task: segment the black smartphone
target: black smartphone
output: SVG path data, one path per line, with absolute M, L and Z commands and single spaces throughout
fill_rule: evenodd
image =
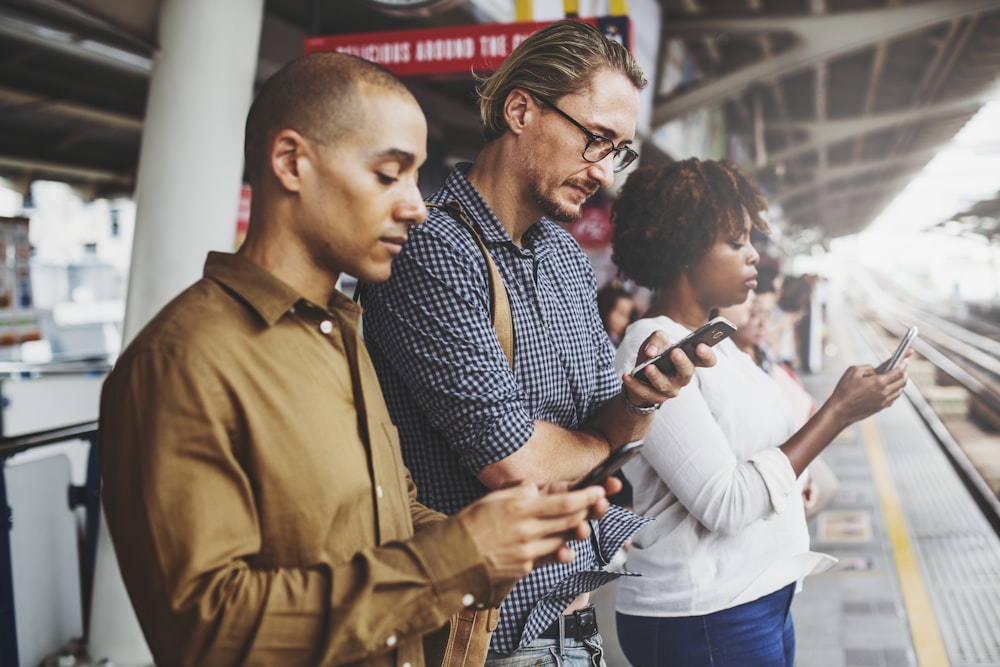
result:
M 579 490 L 592 485 L 601 485 L 611 475 L 617 471 L 628 461 L 638 454 L 643 445 L 643 441 L 634 441 L 626 444 L 611 454 L 608 459 L 593 469 L 583 478 L 571 486 L 570 490 Z
M 631 371 L 632 375 L 641 381 L 650 384 L 644 371 L 647 365 L 654 364 L 663 373 L 670 375 L 677 371 L 669 356 L 673 349 L 680 347 L 690 359 L 695 359 L 695 348 L 702 343 L 711 346 L 732 335 L 738 328 L 725 318 L 720 316 L 713 319 L 689 334 L 660 354 L 650 358 L 639 364 Z
M 911 326 L 903 336 L 893 354 L 875 369 L 877 373 L 882 374 L 892 370 L 898 366 L 906 351 L 911 345 L 913 340 L 918 332 L 917 326 Z

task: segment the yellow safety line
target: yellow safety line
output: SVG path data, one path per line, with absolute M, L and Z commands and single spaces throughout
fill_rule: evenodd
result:
M 869 418 L 860 423 L 864 444 L 872 475 L 889 538 L 918 665 L 922 667 L 951 667 L 931 601 L 907 528 L 900 500 L 890 472 L 890 468 L 873 420 Z M 854 364 L 850 348 L 846 345 L 841 345 L 847 364 Z M 841 320 L 836 319 L 840 340 L 846 341 Z
M 872 420 L 868 419 L 861 423 L 865 447 L 891 546 L 916 654 L 918 664 L 922 667 L 946 667 L 950 665 L 931 602 L 913 546 L 909 536 L 900 501 L 890 473 L 889 466 L 879 437 Z

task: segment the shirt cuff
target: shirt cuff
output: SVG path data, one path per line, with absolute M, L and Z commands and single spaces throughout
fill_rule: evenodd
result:
M 796 477 L 787 456 L 777 448 L 761 452 L 751 457 L 750 461 L 761 476 L 767 489 L 772 507 L 775 513 L 782 513 L 785 509 L 789 497 L 794 493 L 797 503 L 802 501 L 796 485 Z
M 451 613 L 466 607 L 482 608 L 499 605 L 506 590 L 501 591 L 493 587 L 488 576 L 483 556 L 479 551 L 468 532 L 458 519 L 452 518 L 422 527 L 413 537 L 414 550 L 444 607 Z

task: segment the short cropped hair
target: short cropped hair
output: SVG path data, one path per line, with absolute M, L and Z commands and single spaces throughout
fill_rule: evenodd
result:
M 311 140 L 323 143 L 334 143 L 347 134 L 365 128 L 365 114 L 359 103 L 359 84 L 367 84 L 411 95 L 405 85 L 393 74 L 382 66 L 352 55 L 332 52 L 315 52 L 297 58 L 284 66 L 267 80 L 258 93 L 248 113 L 246 124 L 244 155 L 251 184 L 265 172 L 271 143 L 275 135 L 283 129 L 292 129 Z
M 767 235 L 770 230 L 762 215 L 767 207 L 764 196 L 731 161 L 704 161 L 692 158 L 664 165 L 641 167 L 630 174 L 612 206 L 612 259 L 622 273 L 641 285 L 654 289 L 670 286 L 685 268 L 702 259 L 722 234 L 733 237 L 740 235 L 744 228 L 743 209 L 749 214 L 752 226 Z
M 563 20 L 542 28 L 528 37 L 515 48 L 495 72 L 478 80 L 476 89 L 485 138 L 489 142 L 501 136 L 507 129 L 503 108 L 506 98 L 513 89 L 520 88 L 546 100 L 555 101 L 567 94 L 586 92 L 596 72 L 605 67 L 626 76 L 639 91 L 646 87 L 647 80 L 642 70 L 630 52 L 620 43 L 607 38 L 603 33 L 591 24 L 573 20 Z

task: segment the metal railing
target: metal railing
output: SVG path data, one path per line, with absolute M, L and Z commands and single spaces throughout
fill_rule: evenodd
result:
M 66 491 L 68 505 L 72 510 L 82 506 L 85 511 L 86 548 L 82 557 L 81 569 L 83 576 L 81 583 L 81 596 L 86 627 L 96 550 L 98 518 L 100 509 L 99 480 L 96 445 L 98 421 L 89 421 L 68 426 L 35 432 L 13 437 L 0 437 L 0 473 L 9 457 L 36 448 L 53 444 L 83 440 L 89 442 L 90 448 L 85 485 L 81 486 L 71 484 Z M 0 474 L 0 519 L 6 530 L 0 530 L 0 665 L 18 665 L 17 629 L 14 602 L 13 573 L 10 537 L 13 515 L 8 500 L 5 474 Z

